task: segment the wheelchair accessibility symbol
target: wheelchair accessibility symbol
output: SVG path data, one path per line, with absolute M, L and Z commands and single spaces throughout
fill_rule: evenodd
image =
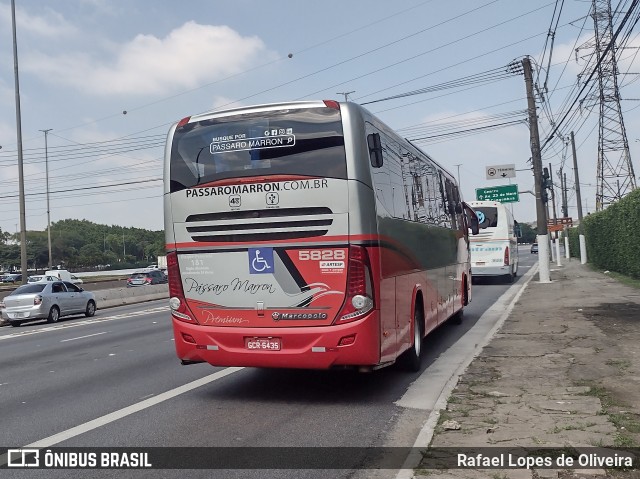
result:
M 248 248 L 249 266 L 250 274 L 266 274 L 274 272 L 273 249 L 271 248 L 266 247 L 262 248 Z

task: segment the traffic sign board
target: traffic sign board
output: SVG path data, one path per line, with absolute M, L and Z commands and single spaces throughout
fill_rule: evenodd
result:
M 565 218 L 549 219 L 548 220 L 548 224 L 549 226 L 554 225 L 571 225 L 573 224 L 572 219 L 571 217 L 563 217 Z
M 486 179 L 500 179 L 513 178 L 516 176 L 515 169 L 515 164 L 509 164 L 505 165 L 500 165 L 490 166 L 486 168 Z
M 564 225 L 560 224 L 549 224 L 548 227 L 548 231 L 550 232 L 554 232 L 561 231 L 564 229 Z
M 488 188 L 476 188 L 476 199 L 479 201 L 495 201 L 503 203 L 514 202 L 518 202 L 519 200 L 518 185 L 505 185 Z

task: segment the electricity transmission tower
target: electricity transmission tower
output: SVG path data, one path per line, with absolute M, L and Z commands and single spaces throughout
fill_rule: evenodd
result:
M 617 78 L 618 72 L 616 57 L 616 45 L 610 43 L 616 40 L 613 34 L 611 0 L 592 0 L 595 31 L 595 50 L 598 62 L 599 102 L 600 108 L 597 171 L 596 211 L 601 211 L 636 188 L 636 183 L 620 102 L 620 95 Z

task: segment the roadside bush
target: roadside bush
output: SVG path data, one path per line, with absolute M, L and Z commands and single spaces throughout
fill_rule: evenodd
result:
M 640 189 L 636 189 L 625 197 L 613 204 L 603 211 L 589 215 L 583 219 L 589 261 L 599 268 L 618 272 L 622 274 L 640 279 Z
M 578 227 L 568 228 L 568 233 L 570 253 L 570 257 L 580 258 L 579 232 Z

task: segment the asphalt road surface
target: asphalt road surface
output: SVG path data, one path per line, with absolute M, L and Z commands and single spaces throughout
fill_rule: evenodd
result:
M 396 405 L 423 372 L 429 377 L 434 361 L 464 337 L 486 310 L 512 285 L 482 281 L 473 285 L 473 302 L 466 310 L 462 326 L 444 325 L 425 340 L 423 366 L 421 373 L 408 373 L 392 367 L 368 374 L 334 371 L 271 370 L 248 368 L 214 368 L 206 364 L 181 366 L 175 355 L 169 311 L 165 300 L 101 310 L 92 318 L 77 317 L 61 320 L 58 324 L 30 323 L 17 328 L 0 327 L 0 431 L 5 447 L 211 447 L 205 454 L 225 454 L 219 447 L 349 447 L 412 446 L 429 411 Z M 184 478 L 237 477 L 321 478 L 371 477 L 367 471 L 357 470 L 180 470 L 163 469 L 136 471 L 135 477 L 179 477 Z M 28 477 L 121 477 L 123 470 L 31 470 Z M 538 257 L 523 246 L 518 282 Z M 3 471 L 3 477 L 25 477 L 22 470 Z M 379 477 L 396 477 L 392 471 L 378 471 Z M 363 464 L 368 460 L 366 452 L 358 450 Z M 434 374 L 434 389 L 442 388 Z

